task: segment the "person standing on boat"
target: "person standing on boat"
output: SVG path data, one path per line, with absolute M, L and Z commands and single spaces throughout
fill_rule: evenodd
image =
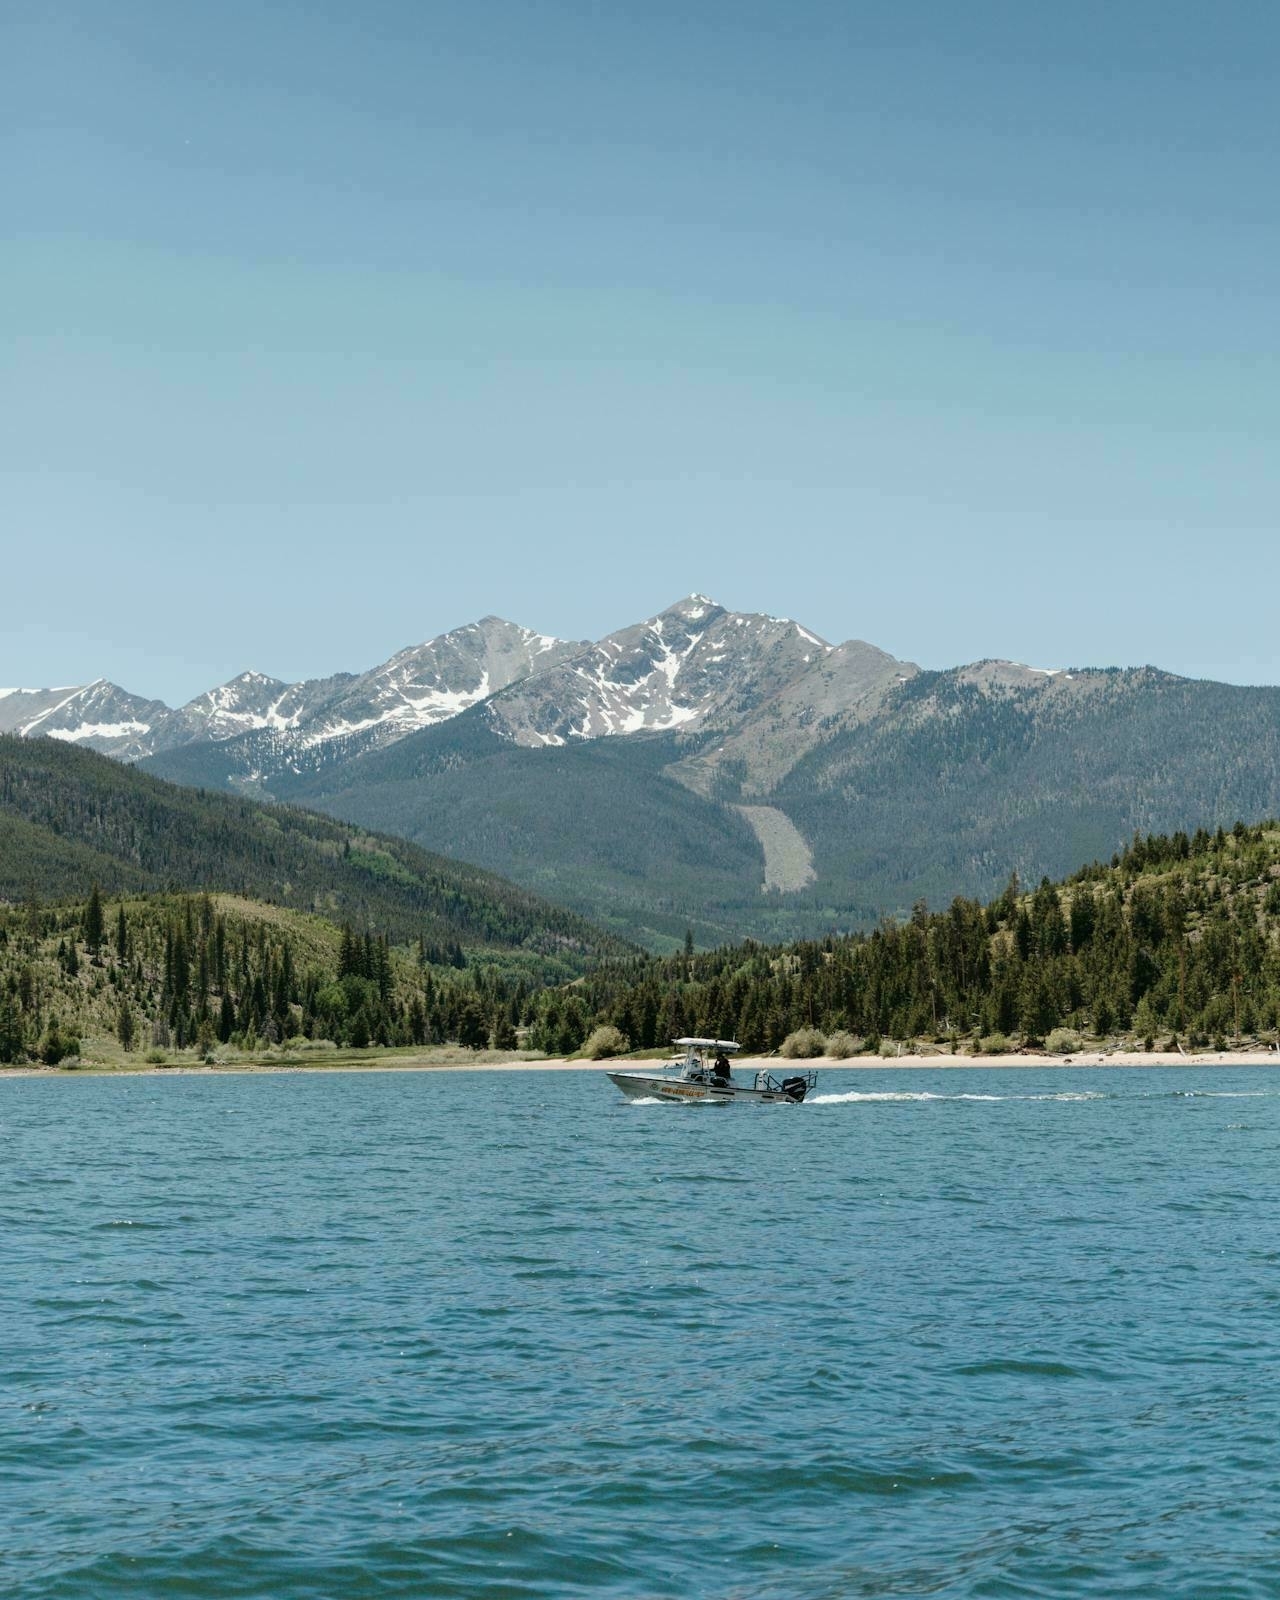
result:
M 727 1083 L 731 1080 L 730 1064 L 727 1056 L 722 1049 L 717 1054 L 713 1064 L 713 1075 L 716 1082 Z

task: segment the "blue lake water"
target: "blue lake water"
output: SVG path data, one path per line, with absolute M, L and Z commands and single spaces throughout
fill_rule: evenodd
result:
M 1280 1594 L 1280 1072 L 1187 1067 L 1181 1070 L 826 1072 L 816 1101 L 796 1109 L 627 1105 L 601 1075 L 488 1073 L 10 1079 L 0 1086 L 0 1595 L 35 1597 L 708 1597 L 791 1600 L 870 1596 L 1234 1597 Z

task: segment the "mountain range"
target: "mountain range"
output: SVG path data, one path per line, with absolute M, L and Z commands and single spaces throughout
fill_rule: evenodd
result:
M 263 736 L 284 750 L 308 751 L 336 742 L 348 749 L 370 748 L 445 719 L 534 672 L 556 664 L 585 647 L 551 639 L 491 616 L 422 645 L 401 650 L 381 665 L 361 674 L 346 673 L 289 684 L 251 669 L 175 709 L 101 679 L 87 685 L 50 689 L 0 689 L 0 733 L 53 737 L 131 762 L 193 743 L 220 742 L 246 736 Z
M 396 655 L 371 671 L 289 685 L 249 672 L 175 710 L 101 682 L 81 688 L 0 693 L 0 729 L 83 743 L 182 783 L 299 803 L 490 868 L 658 950 L 680 940 L 689 925 L 701 943 L 748 935 L 781 938 L 866 926 L 924 900 L 993 893 L 1012 864 L 1025 879 L 1063 875 L 1118 848 L 1133 833 L 1225 824 L 1280 812 L 1280 690 L 1201 683 L 1154 669 L 1042 669 L 994 659 L 932 673 L 857 639 L 833 645 L 792 620 L 733 612 L 694 594 L 650 618 L 593 642 L 560 641 L 492 616 Z

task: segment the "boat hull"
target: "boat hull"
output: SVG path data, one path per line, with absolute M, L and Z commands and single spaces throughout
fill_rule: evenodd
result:
M 608 1074 L 612 1082 L 629 1098 L 695 1104 L 733 1104 L 737 1103 L 782 1104 L 798 1104 L 795 1099 L 776 1090 L 759 1089 L 734 1083 L 720 1084 L 691 1080 L 671 1075 L 619 1072 Z

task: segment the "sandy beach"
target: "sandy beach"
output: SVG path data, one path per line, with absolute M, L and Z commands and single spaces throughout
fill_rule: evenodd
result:
M 661 1064 L 655 1060 L 501 1059 L 437 1059 L 391 1054 L 333 1061 L 306 1059 L 205 1064 L 177 1063 L 173 1065 L 86 1063 L 75 1066 L 0 1066 L 0 1078 L 24 1077 L 57 1078 L 120 1076 L 189 1076 L 356 1072 L 539 1072 L 643 1070 Z M 838 1059 L 821 1057 L 795 1062 L 777 1057 L 739 1057 L 734 1062 L 735 1075 L 748 1076 L 759 1070 L 865 1071 L 998 1069 L 1003 1070 L 1041 1070 L 1050 1068 L 1235 1067 L 1280 1066 L 1280 1052 L 1271 1048 L 1241 1051 L 1181 1053 L 1128 1051 L 1084 1051 L 1069 1055 L 1017 1051 L 994 1056 L 940 1053 Z

